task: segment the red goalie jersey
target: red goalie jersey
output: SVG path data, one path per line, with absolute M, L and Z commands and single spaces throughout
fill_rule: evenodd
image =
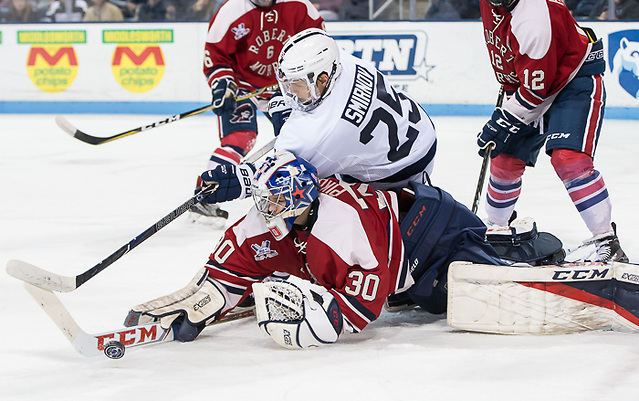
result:
M 225 236 L 212 254 L 208 263 L 209 277 L 213 278 L 226 299 L 225 312 L 232 308 L 245 296 L 251 293 L 251 285 L 262 280 L 277 271 L 287 273 L 310 281 L 327 289 L 335 298 L 339 304 L 346 328 L 354 333 L 359 331 L 380 315 L 386 297 L 397 290 L 405 288 L 413 284 L 403 253 L 404 249 L 397 218 L 397 199 L 394 193 L 374 190 L 366 184 L 348 184 L 332 179 L 320 181 L 322 189 L 319 198 L 319 204 L 306 230 L 294 229 L 281 241 L 276 241 L 267 228 L 264 219 L 253 206 L 247 215 L 227 230 Z
M 307 0 L 277 0 L 272 7 L 264 8 L 257 7 L 249 0 L 229 0 L 219 10 L 210 22 L 205 46 L 204 71 L 210 87 L 214 80 L 223 77 L 233 77 L 239 88 L 249 91 L 277 84 L 276 76 L 277 60 L 285 41 L 293 35 L 305 29 L 314 27 L 324 29 L 324 22 L 316 8 Z

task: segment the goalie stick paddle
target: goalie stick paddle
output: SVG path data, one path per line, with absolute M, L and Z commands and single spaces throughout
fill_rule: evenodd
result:
M 217 183 L 213 183 L 202 190 L 129 242 L 110 255 L 101 262 L 77 276 L 64 276 L 56 274 L 19 260 L 9 260 L 6 269 L 8 274 L 27 283 L 49 290 L 63 292 L 69 292 L 75 290 L 150 237 L 190 209 L 190 207 L 199 202 L 217 189 Z M 253 163 L 272 150 L 275 142 L 275 138 L 243 160 L 245 162 Z
M 83 142 L 94 145 L 98 145 L 109 142 L 158 127 L 212 110 L 215 107 L 212 104 L 179 114 L 174 115 L 152 123 L 129 130 L 107 137 L 100 137 L 89 134 L 79 129 L 72 124 L 64 117 L 60 115 L 55 117 L 56 124 L 64 131 L 73 137 Z M 236 101 L 245 100 L 260 95 L 265 92 L 278 89 L 278 85 L 274 85 L 236 97 Z
M 471 211 L 474 213 L 477 213 L 485 180 L 487 170 L 493 145 L 491 143 L 485 150 L 478 180 Z M 496 107 L 501 107 L 505 93 L 503 84 L 500 88 L 497 101 L 496 103 Z
M 116 329 L 97 334 L 90 334 L 81 329 L 59 299 L 52 291 L 43 289 L 25 282 L 24 286 L 27 291 L 42 308 L 79 353 L 87 357 L 91 357 L 103 354 L 112 359 L 118 359 L 123 356 L 127 348 L 159 343 L 174 341 L 173 327 L 163 328 L 159 322 Z M 219 320 L 207 325 L 211 326 L 254 316 L 254 308 L 244 311 L 226 315 Z

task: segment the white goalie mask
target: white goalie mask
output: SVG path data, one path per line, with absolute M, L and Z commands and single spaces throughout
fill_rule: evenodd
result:
M 256 171 L 252 184 L 252 193 L 256 208 L 265 219 L 267 227 L 276 240 L 280 241 L 290 232 L 297 217 L 303 214 L 319 195 L 319 184 L 315 168 L 303 159 L 297 157 L 289 152 L 280 152 L 266 159 Z
M 315 108 L 331 91 L 335 82 L 341 71 L 338 43 L 322 30 L 315 28 L 309 28 L 293 36 L 286 41 L 278 60 L 277 80 L 288 106 L 294 109 L 309 111 Z M 321 84 L 317 84 L 320 77 Z

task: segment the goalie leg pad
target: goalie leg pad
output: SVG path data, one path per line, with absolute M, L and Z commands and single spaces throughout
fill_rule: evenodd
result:
M 169 328 L 174 322 L 186 327 L 176 328 L 176 333 L 184 332 L 183 341 L 193 340 L 205 325 L 215 320 L 226 304 L 225 297 L 209 278 L 207 268 L 202 268 L 185 288 L 173 293 L 133 307 L 125 320 L 124 325 L 128 327 L 136 325 L 146 324 L 160 320 L 162 327 Z M 188 329 L 188 325 L 196 327 L 197 332 Z M 180 339 L 180 335 L 175 337 Z
M 600 330 L 613 330 L 631 332 L 639 332 L 639 266 L 615 262 L 611 263 L 590 262 L 541 267 L 512 267 L 483 265 L 456 261 L 449 266 L 448 323 L 453 328 L 471 331 L 511 334 L 560 334 L 583 331 Z
M 304 291 L 294 284 L 286 281 L 273 281 L 253 284 L 253 292 L 255 297 L 256 315 L 259 327 L 278 344 L 289 349 L 302 349 L 336 342 L 343 329 L 343 319 L 339 305 L 333 295 L 327 291 L 320 294 L 311 290 Z

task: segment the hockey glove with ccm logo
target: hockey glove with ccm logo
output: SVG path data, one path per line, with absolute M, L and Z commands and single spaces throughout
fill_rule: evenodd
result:
M 257 283 L 252 286 L 255 299 L 256 315 L 259 327 L 278 344 L 289 349 L 302 349 L 336 342 L 343 329 L 343 319 L 339 305 L 331 293 L 326 290 L 321 294 L 309 289 L 303 290 L 291 282 L 280 280 L 274 280 L 261 283 Z
M 216 115 L 220 116 L 226 112 L 232 112 L 236 106 L 236 102 L 235 97 L 237 93 L 237 86 L 233 79 L 229 77 L 225 78 L 219 78 L 212 83 L 212 100 L 213 110 Z
M 269 98 L 268 105 L 268 113 L 271 117 L 271 121 L 274 129 L 275 136 L 278 136 L 283 125 L 287 120 L 290 116 L 292 109 L 286 105 L 284 98 L 280 92 L 277 92 Z
M 490 156 L 493 158 L 500 154 L 506 145 L 511 135 L 516 134 L 523 128 L 528 126 L 524 122 L 503 108 L 496 108 L 492 115 L 491 119 L 485 125 L 482 130 L 478 135 L 477 139 L 477 143 L 480 148 L 479 155 L 483 157 L 487 147 L 491 145 L 493 146 Z
M 202 200 L 202 202 L 214 204 L 239 199 L 243 199 L 251 195 L 251 181 L 256 170 L 252 163 L 245 163 L 237 166 L 229 164 L 218 165 L 215 169 L 204 172 L 201 176 L 204 185 L 209 185 L 213 183 L 218 183 L 217 190 Z

